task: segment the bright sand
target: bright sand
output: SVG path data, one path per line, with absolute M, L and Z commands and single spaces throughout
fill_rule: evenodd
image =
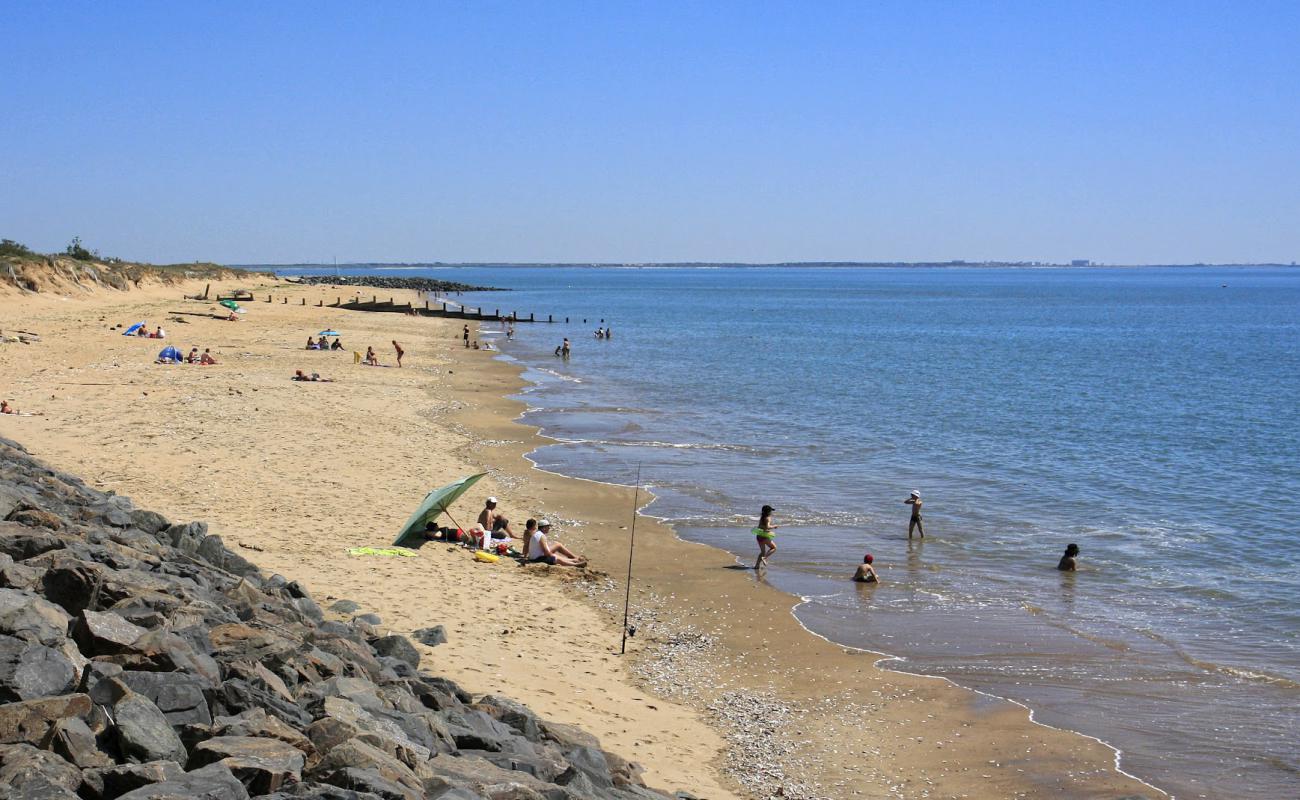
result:
M 837 646 L 805 632 L 789 611 L 795 599 L 768 587 L 720 551 L 683 542 L 651 519 L 639 519 L 633 604 L 640 628 L 625 657 L 617 654 L 632 489 L 566 478 L 534 469 L 523 456 L 545 440 L 514 420 L 523 407 L 507 397 L 522 387 L 517 368 L 460 345 L 461 322 L 315 307 L 354 290 L 266 283 L 239 323 L 217 319 L 215 304 L 180 300 L 203 284 L 55 296 L 0 293 L 0 330 L 38 332 L 40 343 L 0 345 L 0 395 L 41 416 L 0 417 L 0 432 L 54 465 L 178 520 L 206 520 L 228 545 L 265 569 L 304 581 L 324 608 L 336 598 L 354 599 L 396 633 L 443 623 L 450 642 L 423 652 L 426 665 L 477 693 L 500 693 L 525 702 L 542 715 L 587 729 L 607 748 L 643 765 L 649 785 L 710 798 L 770 795 L 780 787 L 790 797 L 1156 797 L 1162 793 L 1115 770 L 1115 752 L 1093 739 L 1031 723 L 1025 709 L 933 679 L 880 670 L 873 655 Z M 469 551 L 431 541 L 412 558 L 349 556 L 348 547 L 387 544 L 428 489 L 482 469 L 491 472 L 453 510 L 462 526 L 470 526 L 488 494 L 496 494 L 518 531 L 527 516 L 551 516 L 559 540 L 592 558 L 592 572 L 474 562 Z M 167 344 L 212 349 L 218 366 L 156 365 L 152 359 Z M 144 320 L 169 330 L 166 342 L 124 337 L 109 327 Z M 303 350 L 308 334 L 338 329 L 348 350 L 328 353 Z M 351 354 L 373 345 L 386 369 L 355 365 Z M 290 382 L 295 368 L 336 379 L 334 383 Z M 519 324 L 518 336 L 549 336 L 546 324 Z M 767 772 L 748 789 L 736 779 L 754 768 Z M 404 369 L 395 368 L 393 338 L 405 348 Z M 399 300 L 414 294 L 375 289 Z

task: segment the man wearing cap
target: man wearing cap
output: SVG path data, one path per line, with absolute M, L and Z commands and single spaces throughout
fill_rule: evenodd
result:
M 903 502 L 912 506 L 911 515 L 908 528 L 908 539 L 912 538 L 914 528 L 919 534 L 920 538 L 924 538 L 924 532 L 922 524 L 922 502 L 919 490 L 912 490 L 908 499 Z
M 526 524 L 526 531 L 532 531 L 528 534 L 525 557 L 528 562 L 538 562 L 563 566 L 586 566 L 587 560 L 574 554 L 559 542 L 551 542 L 548 538 L 552 522 L 544 518 L 536 523 L 536 531 L 532 530 L 534 522 L 531 518 Z
M 495 539 L 518 538 L 510 528 L 510 522 L 503 514 L 497 511 L 498 499 L 493 496 L 486 498 L 485 507 L 478 516 L 477 523 Z

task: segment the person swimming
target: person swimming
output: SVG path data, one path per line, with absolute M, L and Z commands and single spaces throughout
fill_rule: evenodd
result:
M 764 505 L 761 509 L 760 516 L 757 526 L 753 528 L 751 532 L 755 535 L 759 550 L 758 557 L 753 568 L 758 571 L 766 566 L 768 557 L 777 550 L 774 539 L 774 532 L 778 526 L 772 524 L 771 519 L 774 509 L 769 505 Z
M 1071 572 L 1076 571 L 1077 564 L 1076 559 L 1080 552 L 1078 545 L 1074 543 L 1069 543 L 1066 548 L 1063 555 L 1058 563 L 1057 569 L 1060 571 Z
M 879 578 L 873 566 L 873 556 L 869 553 L 864 556 L 863 563 L 858 566 L 852 580 L 865 583 L 879 583 Z

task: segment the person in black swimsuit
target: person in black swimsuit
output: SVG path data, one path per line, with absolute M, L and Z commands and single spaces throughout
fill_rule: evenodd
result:
M 1060 571 L 1071 572 L 1076 571 L 1077 564 L 1076 558 L 1079 554 L 1080 550 L 1077 544 L 1071 543 L 1066 546 L 1064 554 L 1058 563 L 1057 569 Z
M 922 523 L 922 502 L 919 490 L 913 490 L 905 503 L 912 506 L 911 512 L 911 516 L 908 527 L 908 539 L 912 538 L 914 530 L 918 532 L 921 539 L 925 536 Z

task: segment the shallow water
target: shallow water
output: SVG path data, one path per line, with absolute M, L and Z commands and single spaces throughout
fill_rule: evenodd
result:
M 1280 268 L 1081 270 L 721 268 L 702 269 L 482 268 L 400 271 L 512 287 L 516 292 L 461 298 L 469 304 L 570 317 L 572 324 L 522 325 L 505 351 L 529 367 L 528 421 L 566 442 L 534 454 L 548 470 L 630 484 L 637 467 L 659 498 L 647 512 L 673 520 L 683 536 L 754 558 L 750 528 L 761 503 L 774 504 L 781 527 L 769 581 L 808 600 L 796 610 L 804 625 L 838 642 L 894 654 L 893 668 L 937 675 L 1027 704 L 1043 722 L 1088 733 L 1123 748 L 1125 769 L 1183 797 L 1275 798 L 1300 796 L 1300 544 L 1300 428 L 1293 419 L 1300 390 L 1300 270 Z M 927 540 L 908 543 L 903 499 L 913 487 L 924 492 Z M 868 549 L 885 583 L 863 587 L 845 580 Z M 1052 569 L 1067 542 L 1081 545 L 1081 572 L 1067 576 Z M 564 335 L 575 343 L 568 363 L 550 355 Z M 591 338 L 602 318 L 614 326 L 613 340 Z

